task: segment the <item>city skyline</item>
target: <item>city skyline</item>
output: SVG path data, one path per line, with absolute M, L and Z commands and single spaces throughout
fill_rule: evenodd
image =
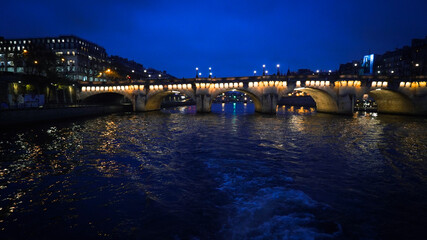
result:
M 208 68 L 212 67 L 213 75 L 218 77 L 251 75 L 255 69 L 260 73 L 264 63 L 271 74 L 276 71 L 276 64 L 280 64 L 282 72 L 304 68 L 327 70 L 337 70 L 340 64 L 355 60 L 369 53 L 383 53 L 409 44 L 412 38 L 424 38 L 427 32 L 427 17 L 423 12 L 427 5 L 424 1 L 408 1 L 404 4 L 400 3 L 377 1 L 368 5 L 363 1 L 356 4 L 327 2 L 317 3 L 309 1 L 288 4 L 269 1 L 260 3 L 255 1 L 226 3 L 218 2 L 208 4 L 190 1 L 178 4 L 165 1 L 147 2 L 139 2 L 127 1 L 123 3 L 103 2 L 80 5 L 78 1 L 74 4 L 23 1 L 19 3 L 6 3 L 0 12 L 6 21 L 0 23 L 1 35 L 7 38 L 54 36 L 72 34 L 88 40 L 106 48 L 109 55 L 118 55 L 160 70 L 164 70 L 177 77 L 194 77 L 196 66 L 203 73 L 202 77 L 208 77 Z M 13 10 L 19 9 L 20 15 Z

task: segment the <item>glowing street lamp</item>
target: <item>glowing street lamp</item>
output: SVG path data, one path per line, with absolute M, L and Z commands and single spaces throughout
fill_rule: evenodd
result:
M 196 78 L 197 78 L 199 74 L 198 75 L 198 70 L 199 70 L 197 66 L 196 68 Z
M 280 64 L 278 64 L 276 65 L 277 69 L 277 75 L 280 76 Z
M 254 75 L 255 77 L 257 72 L 256 70 L 255 70 L 253 71 Z
M 263 75 L 264 77 L 266 72 L 265 69 L 266 65 L 264 63 L 263 66 Z
M 211 73 L 212 68 L 210 66 L 209 68 L 209 78 L 213 77 L 212 76 L 212 71 Z
M 268 70 L 265 70 L 265 74 L 263 75 L 268 75 Z

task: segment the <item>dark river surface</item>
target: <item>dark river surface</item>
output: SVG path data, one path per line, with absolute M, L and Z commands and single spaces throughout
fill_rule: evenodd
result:
M 1 129 L 0 142 L 0 239 L 277 239 L 427 239 L 427 118 L 360 113 L 350 116 L 343 116 L 317 113 L 312 109 L 280 107 L 276 115 L 256 114 L 252 104 L 214 104 L 212 114 L 195 114 L 195 105 L 147 113 L 124 113 L 16 129 Z

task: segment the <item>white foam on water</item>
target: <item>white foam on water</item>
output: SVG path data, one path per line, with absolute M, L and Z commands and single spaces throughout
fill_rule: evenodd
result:
M 325 209 L 325 205 L 319 203 L 312 199 L 302 191 L 290 188 L 289 183 L 293 182 L 292 178 L 273 172 L 269 173 L 261 172 L 267 169 L 262 162 L 247 162 L 240 160 L 209 159 L 206 163 L 207 167 L 214 172 L 215 177 L 219 184 L 217 189 L 226 193 L 230 199 L 230 203 L 225 208 L 229 214 L 227 222 L 223 224 L 222 232 L 226 238 L 235 239 L 303 239 L 330 238 L 334 236 L 331 234 L 327 234 L 316 228 L 316 222 L 319 221 L 316 217 L 315 212 Z

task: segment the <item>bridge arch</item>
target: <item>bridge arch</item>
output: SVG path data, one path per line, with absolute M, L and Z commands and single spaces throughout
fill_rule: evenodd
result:
M 175 93 L 178 92 L 189 97 L 194 101 L 195 101 L 193 90 L 186 90 L 178 89 L 176 90 L 165 90 L 151 91 L 148 95 L 147 102 L 145 103 L 145 107 L 146 111 L 158 110 L 162 107 L 161 106 L 163 99 L 167 96 Z
M 339 110 L 338 105 L 336 100 L 330 93 L 322 89 L 305 87 L 303 88 L 297 88 L 293 90 L 295 90 L 307 93 L 312 97 L 316 104 L 316 109 L 318 112 L 337 113 L 338 113 Z
M 243 88 L 230 88 L 226 89 L 220 89 L 213 92 L 212 93 L 211 95 L 210 106 L 211 107 L 213 100 L 217 98 L 216 97 L 223 93 L 234 91 L 235 91 L 247 94 L 252 100 L 255 106 L 255 111 L 257 112 L 261 112 L 262 110 L 262 103 L 260 98 L 254 93 Z
M 386 89 L 377 89 L 368 92 L 367 94 L 372 97 L 373 97 L 377 105 L 377 111 L 381 113 L 402 114 L 415 114 L 415 105 L 408 96 L 400 92 L 395 91 Z

